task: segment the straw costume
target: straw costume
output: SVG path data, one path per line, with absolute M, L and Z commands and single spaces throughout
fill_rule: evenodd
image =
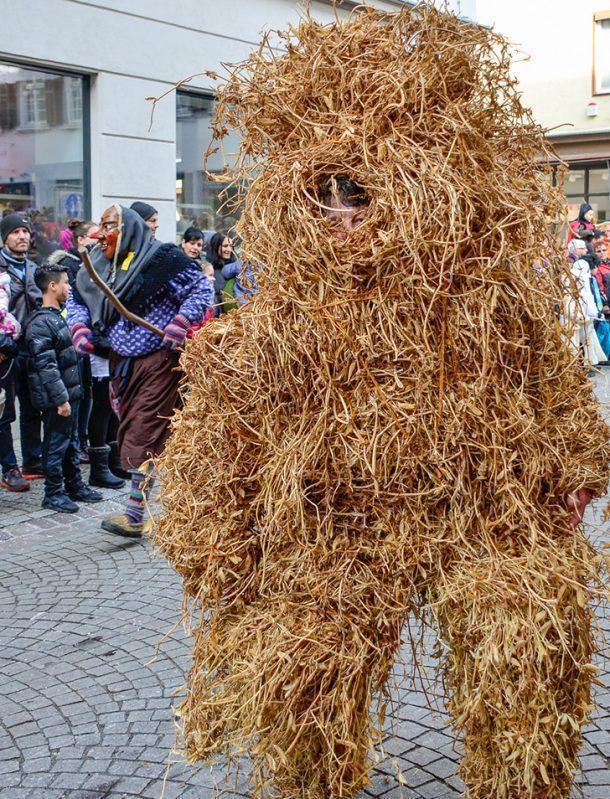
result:
M 449 712 L 466 748 L 461 770 L 471 799 L 557 799 L 568 796 L 584 723 L 590 714 L 594 643 L 590 601 L 599 589 L 599 561 L 580 527 L 571 526 L 565 497 L 579 488 L 600 496 L 608 487 L 609 434 L 584 371 L 552 311 L 568 271 L 561 248 L 547 237 L 545 220 L 559 212 L 560 200 L 537 165 L 546 152 L 543 134 L 523 108 L 509 71 L 510 55 L 503 38 L 433 9 L 419 7 L 388 16 L 367 9 L 345 24 L 321 25 L 309 19 L 283 37 L 283 53 L 266 44 L 233 72 L 220 92 L 215 135 L 236 127 L 242 137 L 238 177 L 250 179 L 239 228 L 248 261 L 265 264 L 256 296 L 228 318 L 206 326 L 182 356 L 189 389 L 161 462 L 165 512 L 156 532 L 156 545 L 183 578 L 185 592 L 201 610 L 186 698 L 181 707 L 186 753 L 191 762 L 241 750 L 252 756 L 255 795 L 297 799 L 353 797 L 367 784 L 374 730 L 370 706 L 381 703 L 409 610 L 433 618 L 440 635 Z M 321 181 L 344 172 L 365 189 L 369 202 L 364 222 L 342 240 L 334 235 L 318 194 Z M 543 252 L 549 263 L 543 272 L 532 267 Z

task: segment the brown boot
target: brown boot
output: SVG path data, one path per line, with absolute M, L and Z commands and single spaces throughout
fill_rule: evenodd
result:
M 125 514 L 117 514 L 102 520 L 101 528 L 116 535 L 131 538 L 141 538 L 143 534 L 147 531 L 150 525 L 149 521 L 138 523 L 132 523 Z

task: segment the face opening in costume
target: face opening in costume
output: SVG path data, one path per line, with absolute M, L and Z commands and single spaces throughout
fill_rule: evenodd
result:
M 342 241 L 347 240 L 348 234 L 364 222 L 368 211 L 369 199 L 363 187 L 350 179 L 345 175 L 341 174 L 323 180 L 319 193 L 325 219 L 329 222 L 333 236 Z

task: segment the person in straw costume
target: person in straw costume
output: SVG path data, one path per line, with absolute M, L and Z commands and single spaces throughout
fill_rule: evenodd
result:
M 409 612 L 431 619 L 438 629 L 448 709 L 466 750 L 460 770 L 471 799 L 556 799 L 568 797 L 591 701 L 593 639 L 591 602 L 600 592 L 600 561 L 583 532 L 580 516 L 588 500 L 607 491 L 610 438 L 588 379 L 553 311 L 569 273 L 561 247 L 548 235 L 545 220 L 559 214 L 562 198 L 549 185 L 540 160 L 550 156 L 541 130 L 522 106 L 510 69 L 510 51 L 501 36 L 425 5 L 388 15 L 366 8 L 345 22 L 322 25 L 307 17 L 272 49 L 267 40 L 220 87 L 215 137 L 235 128 L 242 135 L 236 185 L 248 185 L 238 228 L 247 261 L 264 264 L 258 294 L 235 313 L 204 328 L 182 355 L 188 390 L 159 466 L 163 481 L 163 513 L 156 530 L 156 546 L 182 577 L 185 593 L 200 611 L 186 698 L 180 708 L 186 754 L 192 762 L 243 751 L 251 755 L 254 795 L 298 799 L 354 797 L 369 781 L 371 747 L 378 741 L 390 674 Z M 532 266 L 543 254 L 549 265 L 542 273 Z

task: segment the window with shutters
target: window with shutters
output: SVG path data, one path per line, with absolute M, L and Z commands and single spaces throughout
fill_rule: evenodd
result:
M 47 94 L 44 80 L 33 79 L 35 80 L 25 80 L 19 84 L 20 94 L 20 113 L 19 126 L 23 129 L 40 129 L 48 126 L 47 117 Z
M 64 82 L 65 123 L 73 125 L 82 122 L 82 80 L 78 78 L 67 78 Z

